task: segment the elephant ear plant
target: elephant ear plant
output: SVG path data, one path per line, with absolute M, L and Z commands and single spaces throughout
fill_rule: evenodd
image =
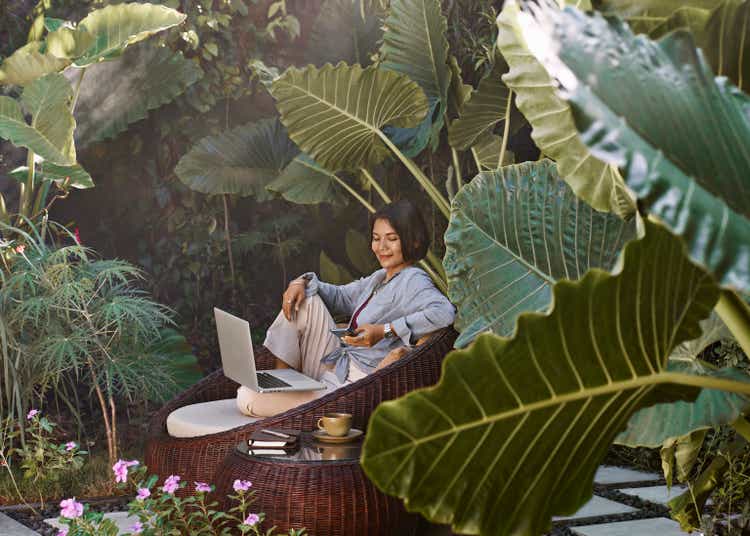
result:
M 18 181 L 20 189 L 17 226 L 24 224 L 24 217 L 33 219 L 44 211 L 51 185 L 56 184 L 62 193 L 54 198 L 66 196 L 70 188 L 90 188 L 94 184 L 89 174 L 77 163 L 74 136 L 76 121 L 74 114 L 87 70 L 100 71 L 104 78 L 112 78 L 112 71 L 102 73 L 99 64 L 118 59 L 129 46 L 182 22 L 186 16 L 168 7 L 142 3 L 112 5 L 92 11 L 77 24 L 52 18 L 45 21 L 46 38 L 42 39 L 42 32 L 34 33 L 33 40 L 14 52 L 0 64 L 0 84 L 10 87 L 12 96 L 0 95 L 0 137 L 28 150 L 26 166 L 17 169 L 10 175 Z M 126 106 L 110 106 L 114 95 L 107 93 L 109 117 L 103 118 L 98 114 L 84 115 L 85 141 L 89 142 L 113 136 L 126 128 L 129 123 L 144 117 L 147 111 L 170 100 L 199 78 L 199 73 L 181 56 L 168 58 L 163 51 L 152 50 L 145 61 L 148 65 L 158 65 L 160 73 L 147 83 L 148 92 L 135 92 L 142 96 L 128 100 Z M 11 223 L 4 197 L 0 194 L 0 221 Z M 90 107 L 95 105 L 94 90 L 84 91 Z
M 563 89 L 550 94 L 569 110 L 571 139 L 578 135 L 582 145 L 572 144 L 578 163 L 596 157 L 604 173 L 613 173 L 609 195 L 597 197 L 603 175 L 583 176 L 570 187 L 586 201 L 618 207 L 616 191 L 638 200 L 640 230 L 590 210 L 555 180 L 557 169 L 547 162 L 510 166 L 478 176 L 453 199 L 445 262 L 452 298 L 458 306 L 463 348 L 447 356 L 439 385 L 381 405 L 371 419 L 361 462 L 370 478 L 385 492 L 403 498 L 408 508 L 464 534 L 539 535 L 549 529 L 552 516 L 574 514 L 592 495 L 593 476 L 609 445 L 618 439 L 648 436 L 664 442 L 718 424 L 733 424 L 740 447 L 749 440 L 750 376 L 738 369 L 719 369 L 676 359 L 679 344 L 701 336 L 701 322 L 715 311 L 748 355 L 750 350 L 750 157 L 750 98 L 725 78 L 715 76 L 687 32 L 675 32 L 657 43 L 634 35 L 622 21 L 542 2 L 524 13 L 510 0 L 500 15 L 498 45 L 511 65 L 507 83 L 513 88 L 514 61 L 521 61 L 510 39 L 527 43 L 526 61 Z M 554 153 L 559 167 L 568 166 L 565 152 L 540 140 L 544 154 Z M 536 130 L 539 109 L 519 103 L 519 107 Z M 655 433 L 672 414 L 680 417 L 669 422 L 668 435 Z M 680 448 L 681 459 L 689 459 L 689 446 Z

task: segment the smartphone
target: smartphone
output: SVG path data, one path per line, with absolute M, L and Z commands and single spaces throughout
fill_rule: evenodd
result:
M 350 326 L 345 328 L 334 328 L 330 330 L 331 333 L 340 338 L 342 338 L 345 336 L 350 336 L 354 337 L 358 335 Z

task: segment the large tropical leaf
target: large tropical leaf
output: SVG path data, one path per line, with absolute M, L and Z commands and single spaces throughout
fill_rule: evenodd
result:
M 627 223 L 611 214 L 597 212 L 580 200 L 558 176 L 555 163 L 545 161 L 508 166 L 498 171 L 481 173 L 453 199 L 450 223 L 445 235 L 446 253 L 444 262 L 449 288 L 449 296 L 458 309 L 456 325 L 461 333 L 455 347 L 464 347 L 482 332 L 491 331 L 502 336 L 512 336 L 519 315 L 528 311 L 546 311 L 551 305 L 553 284 L 562 279 L 579 279 L 591 268 L 612 269 L 624 244 L 635 235 L 635 221 Z
M 103 62 L 89 67 L 81 84 L 76 113 L 78 124 L 75 135 L 78 146 L 83 147 L 95 142 L 114 137 L 127 129 L 128 125 L 145 118 L 150 111 L 170 102 L 203 76 L 199 65 L 168 48 L 149 43 L 144 43 L 137 46 L 128 48 L 117 63 Z M 65 73 L 72 81 L 77 80 L 80 70 L 71 68 Z
M 405 147 L 407 156 L 414 156 L 422 150 L 431 139 L 435 142 L 442 128 L 448 99 L 448 89 L 451 82 L 451 73 L 448 63 L 448 44 L 446 36 L 447 22 L 442 13 L 440 0 L 393 0 L 391 4 L 389 15 L 386 20 L 382 46 L 380 52 L 382 59 L 382 68 L 404 74 L 419 84 L 425 93 L 431 106 L 431 112 L 420 127 L 410 132 L 389 132 L 400 147 Z M 410 144 L 402 140 L 413 138 L 414 142 Z
M 522 314 L 513 339 L 504 339 L 488 333 L 479 337 L 469 349 L 452 352 L 444 363 L 440 384 L 380 405 L 371 417 L 361 462 L 369 478 L 384 492 L 405 498 L 407 508 L 439 523 L 451 523 L 455 532 L 470 534 L 536 536 L 545 532 L 553 515 L 571 515 L 591 497 L 594 474 L 615 435 L 638 408 L 657 402 L 695 397 L 697 390 L 677 385 L 693 383 L 695 377 L 666 372 L 666 361 L 674 346 L 699 334 L 699 321 L 709 313 L 720 293 L 710 275 L 688 261 L 681 241 L 657 224 L 646 222 L 646 238 L 630 242 L 625 248 L 622 271 L 616 275 L 592 269 L 579 281 L 559 281 L 553 289 L 554 307 L 548 314 Z M 750 392 L 750 377 L 747 382 L 725 382 L 724 387 Z
M 710 269 L 722 285 L 750 294 L 750 153 L 747 148 L 750 137 L 750 98 L 722 78 L 714 79 L 712 72 L 695 47 L 691 35 L 679 30 L 656 43 L 640 36 L 636 38 L 624 23 L 617 19 L 604 19 L 601 15 L 587 16 L 573 10 L 549 10 L 539 17 L 557 26 L 556 39 L 560 46 L 559 58 L 564 64 L 558 64 L 551 55 L 545 60 L 567 88 L 566 95 L 574 108 L 576 124 L 584 141 L 598 157 L 620 167 L 629 187 L 637 194 L 646 209 L 664 222 L 685 240 L 692 258 Z M 591 41 L 597 42 L 596 53 L 591 50 Z
M 500 137 L 494 134 L 484 134 L 486 135 L 479 139 L 472 149 L 481 171 L 492 171 L 500 169 L 503 166 L 514 163 L 514 156 L 506 147 L 502 164 L 500 161 L 502 150 L 502 141 Z
M 355 170 L 361 167 L 370 167 L 382 161 L 389 153 L 381 128 L 386 125 L 414 127 L 423 119 L 428 107 L 426 97 L 418 85 L 402 75 L 373 67 L 363 69 L 357 65 L 349 66 L 341 62 L 336 66 L 327 65 L 320 69 L 310 66 L 302 70 L 291 68 L 272 83 L 271 93 L 276 98 L 282 121 L 287 128 L 290 136 L 303 150 L 322 166 L 332 171 L 344 169 Z
M 478 143 L 485 135 L 491 133 L 496 125 L 505 119 L 506 111 L 510 96 L 508 87 L 504 84 L 501 77 L 507 66 L 502 59 L 498 59 L 489 75 L 481 80 L 476 91 L 472 92 L 467 102 L 464 103 L 459 118 L 452 122 L 448 131 L 450 144 L 457 149 L 466 150 Z
M 31 117 L 31 125 L 27 124 L 19 103 L 10 97 L 0 96 L 0 138 L 4 138 L 19 146 L 28 148 L 41 157 L 51 162 L 63 165 L 71 165 L 75 163 L 75 150 L 73 144 L 73 133 L 75 122 L 70 111 L 70 104 L 73 94 L 71 86 L 61 74 L 55 73 L 38 79 L 27 86 L 20 98 Z
M 343 204 L 347 199 L 341 194 L 342 180 L 332 173 L 321 167 L 305 154 L 299 154 L 288 164 L 277 178 L 267 186 L 267 190 L 281 194 L 288 201 L 299 204 L 318 204 L 324 202 Z
M 288 137 L 282 125 L 275 119 L 266 119 L 254 123 L 250 123 L 216 135 L 203 138 L 180 160 L 175 169 L 176 174 L 191 189 L 209 194 L 238 194 L 242 196 L 254 195 L 258 200 L 266 200 L 270 197 L 265 187 L 279 175 L 282 169 L 300 152 Z
M 676 402 L 669 404 L 658 404 L 641 410 L 631 418 L 626 429 L 616 438 L 616 442 L 628 446 L 645 446 L 653 448 L 700 430 L 704 430 L 718 425 L 731 423 L 750 409 L 750 398 L 742 395 L 730 393 L 718 390 L 704 389 L 694 402 Z M 701 322 L 702 334 L 695 339 L 681 344 L 672 352 L 667 369 L 677 372 L 741 379 L 745 374 L 736 368 L 716 369 L 697 359 L 708 346 L 722 339 L 733 339 L 722 320 L 715 314 Z
M 70 64 L 70 60 L 58 58 L 47 52 L 39 52 L 42 42 L 31 42 L 20 48 L 4 60 L 0 66 L 0 84 L 25 86 L 33 81 L 46 75 L 60 71 Z
M 519 9 L 515 0 L 507 0 L 497 22 L 499 30 L 497 45 L 510 67 L 510 71 L 503 76 L 503 81 L 516 93 L 516 105 L 532 126 L 532 137 L 543 153 L 557 161 L 560 174 L 579 196 L 596 209 L 602 211 L 612 211 L 622 216 L 632 215 L 635 207 L 616 167 L 598 160 L 581 141 L 575 126 L 569 105 L 558 96 L 555 85 L 542 64 L 531 53 L 528 42 L 523 36 L 519 22 Z
M 635 5 L 630 2 L 604 2 L 603 10 L 609 14 L 618 14 L 624 17 L 633 31 L 646 33 L 653 39 L 657 39 L 676 29 L 683 28 L 690 31 L 712 69 L 717 75 L 726 76 L 746 93 L 750 91 L 750 81 L 744 74 L 750 67 L 750 42 L 747 38 L 748 28 L 750 21 L 750 3 L 744 0 L 692 0 L 686 3 L 674 1 L 661 2 L 657 5 Z M 674 11 L 669 13 L 671 7 Z
M 120 52 L 128 46 L 161 31 L 182 23 L 185 19 L 186 15 L 165 6 L 142 3 L 126 3 L 107 6 L 92 12 L 79 22 L 77 29 L 78 34 L 84 34 L 80 39 L 91 39 L 92 44 L 82 55 L 75 57 L 75 65 L 83 67 L 104 59 Z
M 669 19 L 675 17 L 681 10 L 701 11 L 707 14 L 724 0 L 594 0 L 596 9 L 608 15 L 617 15 L 625 19 L 634 31 L 641 33 L 651 33 L 661 27 L 667 26 Z
M 746 93 L 750 92 L 750 76 L 746 76 L 750 69 L 750 29 L 750 3 L 745 0 L 725 0 L 712 11 L 708 20 L 703 28 L 697 29 L 694 21 L 690 26 L 696 36 L 697 46 L 702 49 L 706 59 L 716 74 L 720 76 L 725 76 Z
M 69 187 L 80 189 L 85 189 L 94 187 L 93 180 L 89 174 L 83 167 L 78 164 L 71 166 L 60 166 L 44 160 L 40 165 L 36 173 L 36 180 L 45 180 L 54 182 L 60 185 L 66 185 Z M 28 175 L 28 166 L 22 166 L 10 171 L 9 176 L 21 183 L 26 182 Z
M 313 27 L 306 49 L 307 60 L 316 65 L 321 66 L 326 63 L 335 63 L 342 61 L 348 64 L 359 64 L 364 66 L 370 63 L 370 57 L 383 33 L 382 28 L 382 11 L 376 8 L 368 12 L 362 17 L 360 0 L 326 0 L 322 5 L 318 16 Z

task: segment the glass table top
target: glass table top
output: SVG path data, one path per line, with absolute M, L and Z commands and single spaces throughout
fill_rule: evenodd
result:
M 364 438 L 361 436 L 348 443 L 325 443 L 314 438 L 310 432 L 301 432 L 298 448 L 291 450 L 286 450 L 279 448 L 255 448 L 249 447 L 247 441 L 240 442 L 236 448 L 242 454 L 258 460 L 276 460 L 287 463 L 309 463 L 355 461 L 360 458 Z

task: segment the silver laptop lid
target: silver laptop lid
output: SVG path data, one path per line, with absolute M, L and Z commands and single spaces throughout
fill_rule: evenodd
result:
M 217 308 L 213 308 L 217 327 L 220 351 L 224 375 L 238 383 L 257 391 L 259 390 L 257 380 L 249 323 L 245 320 L 232 315 Z

